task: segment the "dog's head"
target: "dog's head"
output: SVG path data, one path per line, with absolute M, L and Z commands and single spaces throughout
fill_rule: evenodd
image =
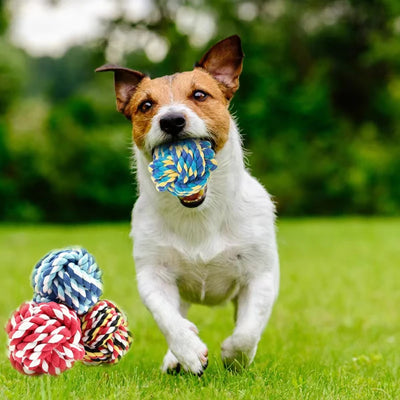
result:
M 239 86 L 239 76 L 242 70 L 243 55 L 240 38 L 236 35 L 227 38 L 219 42 L 208 51 L 195 66 L 193 70 L 153 79 L 140 72 L 114 65 L 105 65 L 97 69 L 96 72 L 109 71 L 114 71 L 116 99 L 118 111 L 122 113 L 132 122 L 134 142 L 140 151 L 144 152 L 146 156 L 150 157 L 155 147 L 161 144 L 188 138 L 196 138 L 210 141 L 216 153 L 221 150 L 228 139 L 230 126 L 229 103 Z
M 97 72 L 106 71 L 114 71 L 117 109 L 133 122 L 133 138 L 138 148 L 151 154 L 152 150 L 158 145 L 163 143 L 191 137 L 210 140 L 217 152 L 223 147 L 228 137 L 230 120 L 228 110 L 229 101 L 239 86 L 239 78 L 242 68 L 243 53 L 239 36 L 231 36 L 213 46 L 201 59 L 192 71 L 151 79 L 143 73 L 114 65 L 106 65 L 96 69 Z

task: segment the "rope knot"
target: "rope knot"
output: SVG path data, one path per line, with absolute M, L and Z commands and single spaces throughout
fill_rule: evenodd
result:
M 9 358 L 13 367 L 24 374 L 37 375 L 45 373 L 53 375 L 58 375 L 67 369 L 71 368 L 74 362 L 83 358 L 85 352 L 81 340 L 81 328 L 80 321 L 76 313 L 64 305 L 52 302 L 37 304 L 33 302 L 22 303 L 19 309 L 14 312 L 6 327 L 9 341 L 8 348 Z
M 84 313 L 97 302 L 102 293 L 101 272 L 96 263 L 92 255 L 82 248 L 58 250 L 49 253 L 38 262 L 34 268 L 32 279 L 32 283 L 34 290 L 34 296 L 33 300 L 38 303 L 52 301 L 65 304 L 80 315 Z
M 124 314 L 109 300 L 98 300 L 102 292 L 101 273 L 92 255 L 82 248 L 68 248 L 50 252 L 38 262 L 34 268 L 32 279 L 34 290 L 33 301 L 24 303 L 13 313 L 6 326 L 8 338 L 8 355 L 12 366 L 20 372 L 29 375 L 49 374 L 57 375 L 72 367 L 75 361 L 81 360 L 86 364 L 116 364 L 129 349 L 133 340 Z
M 85 349 L 85 355 L 82 361 L 86 364 L 95 364 L 108 363 L 113 364 L 117 363 L 124 354 L 128 351 L 132 341 L 132 337 L 127 327 L 127 322 L 125 317 L 115 304 L 107 300 L 101 300 L 89 310 L 86 314 L 81 317 L 83 341 Z
M 157 190 L 160 192 L 168 191 L 174 195 L 180 197 L 186 197 L 198 193 L 205 187 L 211 172 L 217 168 L 217 163 L 214 152 L 209 141 L 189 139 L 187 139 L 174 143 L 164 144 L 155 148 L 153 156 L 153 160 L 148 167 Z

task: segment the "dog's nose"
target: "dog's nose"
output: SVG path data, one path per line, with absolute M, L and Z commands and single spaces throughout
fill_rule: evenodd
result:
M 179 134 L 184 128 L 186 124 L 186 120 L 184 115 L 181 113 L 170 113 L 163 116 L 160 120 L 160 126 L 161 130 L 170 135 L 175 136 Z

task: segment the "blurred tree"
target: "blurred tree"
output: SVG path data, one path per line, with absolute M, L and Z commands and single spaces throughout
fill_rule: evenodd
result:
M 158 76 L 190 69 L 209 45 L 235 32 L 241 36 L 246 57 L 239 91 L 230 107 L 238 117 L 253 172 L 276 198 L 280 215 L 333 215 L 346 213 L 379 214 L 400 214 L 400 187 L 398 180 L 400 168 L 400 3 L 396 0 L 377 1 L 345 0 L 300 2 L 293 0 L 192 0 L 155 0 L 148 2 L 149 12 L 134 17 L 124 9 L 126 1 L 115 1 L 120 11 L 106 23 L 103 37 L 84 46 L 72 48 L 61 58 L 31 58 L 14 49 L 4 38 L 0 43 L 0 109 L 3 114 L 0 125 L 0 217 L 11 219 L 80 220 L 127 218 L 134 195 L 133 179 L 129 172 L 130 124 L 114 110 L 113 81 L 106 75 L 95 76 L 93 69 L 106 62 L 114 62 Z M 0 32 L 5 32 L 8 17 L 0 4 Z
M 8 26 L 8 19 L 6 13 L 5 4 L 5 0 L 0 0 L 0 35 L 2 35 L 5 33 Z
M 19 185 L 14 174 L 13 161 L 14 156 L 9 146 L 9 126 L 7 120 L 7 113 L 14 104 L 19 101 L 27 74 L 26 67 L 26 58 L 22 51 L 11 45 L 6 38 L 5 34 L 8 23 L 8 19 L 3 0 L 0 3 L 0 200 L 0 219 L 9 213 L 21 199 L 19 195 Z

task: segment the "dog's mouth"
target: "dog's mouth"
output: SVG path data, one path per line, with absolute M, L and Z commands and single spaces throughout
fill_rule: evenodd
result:
M 150 152 L 152 157 L 156 148 L 157 147 L 161 145 L 168 145 L 176 143 L 182 140 L 191 138 L 191 136 L 189 135 L 183 135 L 178 138 L 179 139 L 173 138 L 175 139 L 169 139 L 169 138 L 159 143 L 155 146 L 151 148 Z M 216 143 L 214 139 L 210 137 L 206 137 L 202 138 L 199 138 L 199 140 L 211 142 L 211 147 L 215 152 L 216 150 Z
M 206 197 L 207 190 L 207 186 L 206 186 L 198 192 L 194 194 L 188 196 L 178 197 L 182 205 L 188 208 L 195 208 L 201 205 L 204 201 Z M 168 144 L 172 144 L 184 139 L 190 138 L 190 136 L 182 135 L 182 137 L 172 139 L 168 139 L 159 144 L 151 149 L 151 155 L 153 156 L 155 150 L 157 146 Z M 210 142 L 211 148 L 215 151 L 216 147 L 216 143 L 214 139 L 210 137 L 206 137 L 198 139 Z
M 183 197 L 179 197 L 179 199 L 182 205 L 188 208 L 195 208 L 201 205 L 204 201 L 206 197 L 207 187 L 205 187 L 197 193 L 187 196 Z

